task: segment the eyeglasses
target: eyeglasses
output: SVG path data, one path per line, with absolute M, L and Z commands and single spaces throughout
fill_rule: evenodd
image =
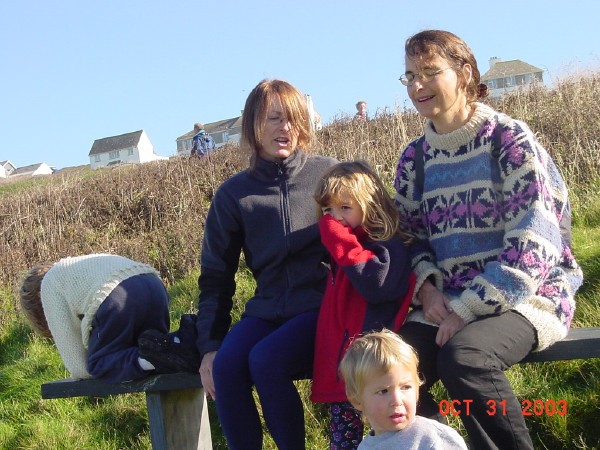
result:
M 426 83 L 432 80 L 436 76 L 442 72 L 451 68 L 447 67 L 440 69 L 427 68 L 419 72 L 414 73 L 412 72 L 407 72 L 401 75 L 399 80 L 403 85 L 408 86 L 412 86 L 417 75 L 421 81 Z

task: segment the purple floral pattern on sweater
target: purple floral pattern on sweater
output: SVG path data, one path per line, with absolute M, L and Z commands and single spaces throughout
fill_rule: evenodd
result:
M 416 141 L 408 145 L 399 160 L 395 182 L 397 206 L 406 224 L 420 239 L 414 248 L 413 265 L 419 281 L 431 276 L 450 299 L 453 308 L 467 323 L 480 316 L 515 310 L 529 319 L 538 333 L 539 348 L 544 348 L 566 335 L 575 311 L 574 296 L 582 281 L 582 273 L 568 245 L 562 237 L 558 225 L 568 203 L 567 188 L 551 158 L 525 124 L 477 103 L 472 119 L 460 129 L 446 135 L 436 134 L 430 121 L 426 121 L 425 128 L 423 193 L 415 181 L 415 157 Z M 500 135 L 499 142 L 494 142 L 494 134 Z

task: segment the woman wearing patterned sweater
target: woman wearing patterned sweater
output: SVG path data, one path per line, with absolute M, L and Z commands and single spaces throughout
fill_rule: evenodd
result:
M 570 214 L 566 186 L 551 158 L 527 126 L 476 101 L 487 95 L 487 86 L 482 85 L 474 56 L 462 39 L 446 31 L 429 30 L 418 33 L 406 41 L 406 72 L 401 78 L 415 107 L 426 119 L 424 136 L 408 145 L 400 157 L 395 183 L 398 209 L 419 239 L 413 255 L 413 267 L 417 276 L 417 294 L 413 300 L 415 307 L 400 333 L 419 352 L 420 368 L 426 381 L 421 394 L 420 415 L 433 416 L 439 409 L 427 389 L 440 378 L 454 400 L 471 401 L 469 415 L 461 415 L 473 448 L 533 448 L 521 408 L 503 372 L 532 351 L 544 349 L 567 334 L 575 309 L 574 296 L 582 281 L 582 273 L 572 254 L 569 239 L 561 233 L 559 224 L 563 215 Z M 489 412 L 493 404 L 506 406 L 506 414 Z M 423 181 L 418 179 L 419 158 L 423 158 Z

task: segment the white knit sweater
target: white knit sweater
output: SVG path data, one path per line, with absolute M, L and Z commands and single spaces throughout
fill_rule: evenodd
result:
M 48 325 L 63 363 L 73 378 L 91 378 L 87 368 L 87 348 L 93 319 L 99 307 L 115 287 L 123 281 L 133 276 L 148 273 L 159 276 L 158 272 L 150 266 L 117 255 L 101 254 L 92 254 L 78 257 L 68 257 L 56 262 L 43 278 L 41 286 L 41 299 Z

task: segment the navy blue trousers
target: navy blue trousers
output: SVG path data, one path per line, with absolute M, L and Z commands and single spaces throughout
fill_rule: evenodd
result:
M 249 317 L 242 318 L 228 333 L 214 360 L 213 372 L 216 394 L 216 407 L 222 429 L 231 450 L 262 450 L 262 428 L 257 406 L 252 393 L 252 386 L 256 387 L 266 425 L 279 450 L 305 450 L 305 426 L 303 405 L 293 380 L 311 371 L 313 363 L 315 336 L 318 311 L 301 314 L 282 324 L 275 323 Z
M 156 329 L 165 333 L 169 331 L 169 299 L 165 286 L 159 278 L 150 274 L 141 274 L 127 279 L 116 286 L 100 306 L 92 322 L 93 326 L 89 339 L 87 368 L 92 377 L 113 383 L 137 379 L 149 374 L 140 367 L 138 360 L 139 355 L 137 345 L 138 336 L 147 329 Z
M 528 320 L 516 312 L 510 311 L 500 315 L 484 317 L 468 324 L 441 348 L 434 342 L 439 328 L 416 322 L 406 322 L 398 332 L 419 354 L 419 370 L 426 383 L 421 386 L 417 414 L 433 418 L 440 412 L 440 408 L 429 392 L 429 388 L 438 380 L 442 381 L 452 400 L 460 400 L 460 417 L 467 430 L 472 449 L 534 449 L 522 412 L 522 407 L 505 375 L 504 371 L 524 358 L 537 345 L 536 331 Z

